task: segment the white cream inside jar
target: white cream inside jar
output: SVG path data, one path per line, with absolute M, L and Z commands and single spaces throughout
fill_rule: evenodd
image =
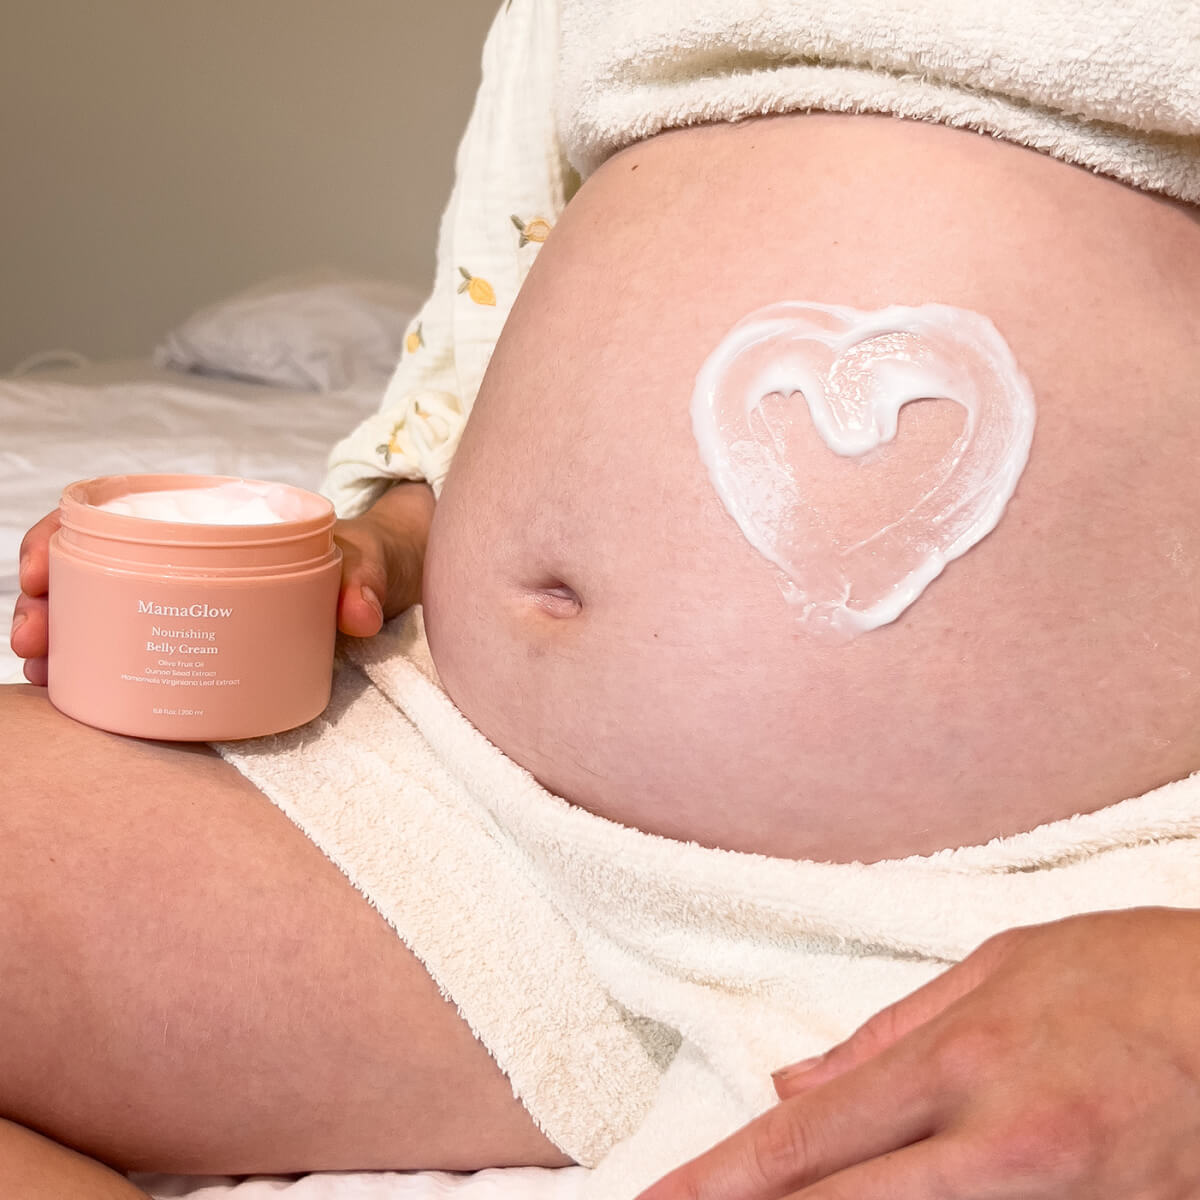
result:
M 250 525 L 277 524 L 297 519 L 305 515 L 303 503 L 294 490 L 281 485 L 249 480 L 237 480 L 205 487 L 192 487 L 150 491 L 132 491 L 97 504 L 97 509 L 126 516 L 188 524 L 229 525 Z

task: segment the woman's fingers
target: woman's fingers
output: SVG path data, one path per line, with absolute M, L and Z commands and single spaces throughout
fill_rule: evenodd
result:
M 912 1031 L 924 1025 L 974 989 L 991 973 L 1010 940 L 1000 937 L 985 943 L 971 955 L 896 1003 L 880 1011 L 848 1038 L 817 1058 L 790 1065 L 774 1073 L 773 1078 L 776 1093 L 782 1100 L 801 1094 L 855 1068 L 891 1047 Z
M 929 1138 L 940 1121 L 941 1092 L 919 1066 L 919 1053 L 904 1045 L 804 1096 L 781 1102 L 711 1150 L 674 1171 L 641 1196 L 638 1200 L 781 1200 L 794 1194 L 808 1196 L 806 1189 L 827 1179 L 834 1190 L 814 1190 L 813 1197 L 849 1197 L 856 1194 L 837 1190 L 831 1177 Z
M 967 1155 L 959 1153 L 957 1144 L 949 1137 L 940 1136 L 913 1144 L 897 1152 L 873 1159 L 838 1173 L 810 1187 L 791 1194 L 784 1200 L 960 1200 L 971 1192 L 970 1172 L 961 1168 Z
M 31 597 L 40 597 L 47 593 L 49 585 L 49 543 L 52 535 L 59 528 L 60 520 L 57 508 L 29 529 L 22 541 L 20 549 L 19 581 L 22 592 Z
M 32 682 L 45 682 L 30 678 L 28 669 L 30 661 L 35 662 L 46 659 L 48 647 L 48 602 L 46 597 L 33 597 L 23 594 L 17 600 L 14 611 L 10 642 L 13 653 L 26 660 L 26 676 Z
M 367 637 L 379 633 L 385 618 L 383 598 L 388 595 L 389 581 L 386 561 L 377 538 L 366 528 L 348 522 L 340 522 L 336 536 L 343 553 L 342 578 L 338 609 L 338 627 L 343 633 L 358 637 Z
M 419 601 L 424 554 L 435 503 L 432 490 L 425 483 L 400 483 L 383 494 L 362 516 L 337 521 L 334 533 L 343 553 L 342 587 L 339 602 L 339 629 L 352 636 L 371 636 L 379 631 L 383 622 Z
M 10 645 L 14 654 L 25 659 L 24 674 L 28 681 L 39 686 L 45 686 L 47 679 L 48 627 L 49 541 L 59 526 L 59 515 L 56 509 L 36 523 L 26 534 L 21 543 L 19 565 L 20 594 L 14 607 L 10 636 Z

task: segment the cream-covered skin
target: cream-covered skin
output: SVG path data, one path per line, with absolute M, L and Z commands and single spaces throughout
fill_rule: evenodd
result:
M 692 423 L 699 451 L 722 503 L 749 542 L 780 570 L 784 594 L 811 630 L 850 637 L 896 619 L 944 568 L 995 528 L 1026 464 L 1036 419 L 1032 391 L 998 330 L 982 315 L 944 305 L 894 306 L 872 313 L 808 302 L 784 302 L 759 310 L 737 323 L 702 365 L 691 400 Z M 858 473 L 842 481 L 842 488 L 857 489 L 896 437 L 900 408 L 921 399 L 950 399 L 965 409 L 965 427 L 940 461 L 917 481 L 920 493 L 907 513 L 881 512 L 878 531 L 847 545 L 836 526 L 836 497 L 813 494 L 795 446 L 800 422 L 809 421 L 831 452 L 861 461 Z
M 1194 212 L 1013 145 L 965 131 L 880 117 L 797 115 L 667 133 L 617 155 L 586 182 L 543 247 L 498 345 L 437 509 L 427 560 L 425 608 L 432 650 L 450 695 L 480 730 L 555 792 L 611 819 L 683 840 L 793 857 L 872 860 L 976 842 L 1144 792 L 1200 765 L 1200 414 L 1194 385 L 1200 362 L 1200 228 Z M 847 641 L 815 637 L 778 587 L 778 571 L 732 522 L 697 451 L 689 405 L 700 368 L 738 320 L 788 296 L 864 311 L 938 304 L 985 315 L 999 330 L 1037 398 L 1037 437 L 1002 520 L 893 621 Z M 828 498 L 842 544 L 859 544 L 914 507 L 968 422 L 960 403 L 932 398 L 903 405 L 895 439 L 872 466 L 832 453 L 809 421 L 790 432 L 789 455 L 814 497 Z

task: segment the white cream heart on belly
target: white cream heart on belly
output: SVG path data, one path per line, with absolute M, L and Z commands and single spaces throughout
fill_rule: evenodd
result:
M 990 320 L 972 311 L 943 305 L 894 306 L 872 312 L 813 303 L 783 302 L 756 311 L 736 324 L 699 369 L 692 399 L 693 428 L 699 450 L 718 495 L 748 541 L 783 573 L 782 590 L 808 625 L 847 637 L 895 620 L 944 568 L 995 528 L 1028 461 L 1036 417 L 1032 389 L 1003 337 Z M 849 457 L 863 456 L 895 439 L 900 408 L 921 399 L 954 401 L 966 411 L 963 430 L 941 460 L 918 478 L 916 504 L 855 544 L 844 544 L 819 514 L 827 497 L 812 496 L 791 452 L 797 421 L 808 421 L 832 452 Z

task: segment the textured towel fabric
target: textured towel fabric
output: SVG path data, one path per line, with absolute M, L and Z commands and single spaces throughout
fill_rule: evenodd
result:
M 599 1200 L 626 1200 L 668 1169 L 712 1144 L 774 1101 L 769 1071 L 828 1048 L 881 1008 L 907 994 L 1000 930 L 1079 912 L 1147 905 L 1200 906 L 1200 774 L 1103 810 L 985 845 L 869 865 L 795 862 L 679 844 L 598 818 L 548 793 L 472 728 L 439 687 L 417 610 L 411 611 L 370 642 L 346 646 L 331 706 L 322 719 L 282 737 L 222 746 L 221 753 L 267 793 L 344 871 L 419 957 L 508 1075 L 517 1094 L 552 1141 L 593 1170 L 584 1193 Z
M 898 5 L 842 0 L 562 0 L 559 126 L 570 159 L 585 175 L 617 150 L 669 127 L 805 109 L 889 113 L 985 131 L 1150 190 L 1200 203 L 1200 6 L 1189 0 L 908 0 Z
M 580 180 L 614 152 L 667 128 L 798 110 L 888 113 L 980 130 L 1099 171 L 1137 187 L 1200 204 L 1200 4 L 1190 0 L 909 0 L 884 5 L 857 0 L 512 0 L 501 7 L 484 47 L 482 83 L 457 155 L 455 186 L 441 224 L 433 292 L 414 324 L 380 410 L 334 448 L 324 489 L 344 517 L 363 511 L 393 479 L 425 478 L 439 490 L 507 315 L 533 259 Z

